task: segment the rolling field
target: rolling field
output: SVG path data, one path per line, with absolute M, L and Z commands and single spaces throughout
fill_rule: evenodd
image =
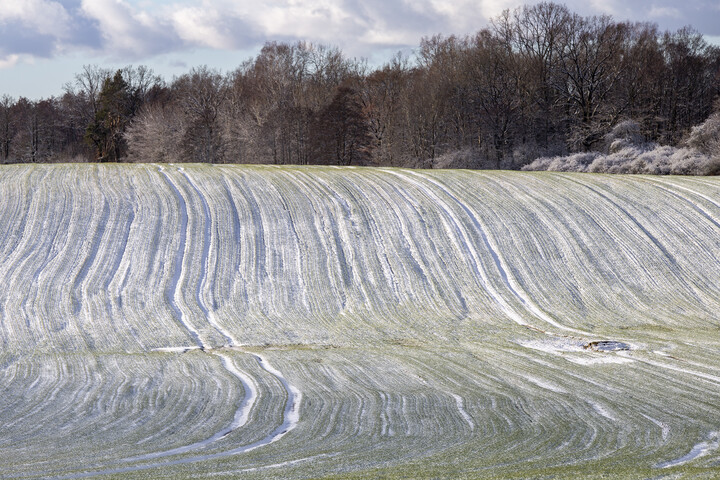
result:
M 549 173 L 185 165 L 21 165 L 0 168 L 0 479 L 161 478 L 716 478 L 720 473 L 720 182 L 717 178 L 620 176 Z

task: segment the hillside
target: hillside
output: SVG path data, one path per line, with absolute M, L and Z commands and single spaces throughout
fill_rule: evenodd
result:
M 711 476 L 720 466 L 720 323 L 720 181 L 714 178 L 615 176 L 540 172 L 485 172 L 316 167 L 312 168 L 176 165 L 2 166 L 0 175 L 0 478 L 77 478 L 113 473 L 122 478 L 242 477 L 247 478 L 467 478 L 590 477 L 608 474 L 640 478 L 676 473 Z

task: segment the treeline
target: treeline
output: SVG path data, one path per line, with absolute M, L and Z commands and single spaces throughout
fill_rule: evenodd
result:
M 687 27 L 676 32 L 660 32 L 655 24 L 618 22 L 607 16 L 582 17 L 555 3 L 543 3 L 507 11 L 492 20 L 490 26 L 469 37 L 439 36 L 423 39 L 412 60 L 399 55 L 380 68 L 370 69 L 365 61 L 346 58 L 338 48 L 303 43 L 267 43 L 258 55 L 227 75 L 201 66 L 167 83 L 146 67 L 128 67 L 114 73 L 89 65 L 64 87 L 63 96 L 37 101 L 4 97 L 0 99 L 0 162 L 110 161 L 371 165 L 425 167 L 520 168 L 541 156 L 548 157 L 602 149 L 605 137 L 620 123 L 632 120 L 645 141 L 674 146 L 712 113 L 714 100 L 720 95 L 720 49 L 707 43 L 700 34 Z

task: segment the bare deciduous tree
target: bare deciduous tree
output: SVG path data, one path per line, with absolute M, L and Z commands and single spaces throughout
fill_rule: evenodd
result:
M 296 164 L 329 163 L 424 167 L 519 168 L 538 157 L 608 149 L 606 139 L 616 125 L 635 125 L 645 141 L 676 145 L 711 114 L 713 100 L 720 95 L 720 50 L 688 27 L 675 32 L 659 32 L 655 24 L 618 22 L 609 17 L 583 17 L 554 2 L 543 2 L 502 12 L 487 28 L 469 36 L 435 36 L 424 38 L 411 58 L 399 56 L 377 69 L 370 69 L 364 60 L 348 59 L 338 48 L 305 42 L 265 44 L 260 53 L 226 75 L 206 67 L 196 68 L 166 84 L 146 67 L 126 67 L 113 74 L 97 66 L 86 66 L 65 89 L 64 96 L 44 103 L 6 97 L 0 103 L 0 161 L 44 161 L 50 158 L 78 158 L 92 159 Z M 94 148 L 82 144 L 87 132 Z

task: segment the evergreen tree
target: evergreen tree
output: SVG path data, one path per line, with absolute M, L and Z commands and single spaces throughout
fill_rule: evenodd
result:
M 96 149 L 96 159 L 101 162 L 117 162 L 125 153 L 127 147 L 124 137 L 124 133 L 137 108 L 136 97 L 123 77 L 122 71 L 118 70 L 112 78 L 106 78 L 99 96 L 99 108 L 95 116 L 94 121 L 89 124 L 86 130 L 85 138 L 88 143 Z

